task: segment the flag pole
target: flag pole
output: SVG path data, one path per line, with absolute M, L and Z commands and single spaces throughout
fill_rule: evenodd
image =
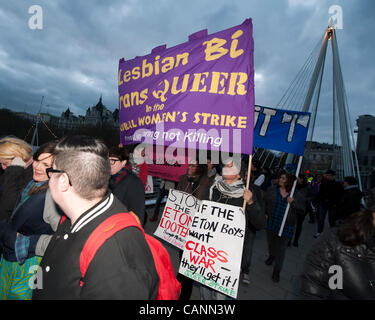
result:
M 298 178 L 294 181 L 292 189 L 290 195 L 290 197 L 293 197 L 298 180 L 299 173 L 300 171 L 303 158 L 303 156 L 300 156 L 299 159 L 296 172 L 296 178 Z M 285 224 L 288 214 L 290 207 L 290 203 L 288 202 L 284 215 L 283 219 L 278 236 L 281 237 L 284 229 Z

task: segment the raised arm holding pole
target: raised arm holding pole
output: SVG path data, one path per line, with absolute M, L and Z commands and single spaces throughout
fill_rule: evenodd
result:
M 298 179 L 298 176 L 300 171 L 303 158 L 303 156 L 300 156 L 299 159 L 297 167 L 296 174 L 297 179 L 294 181 L 292 189 L 290 195 L 290 197 L 293 197 Z M 288 214 L 290 207 L 290 203 L 288 202 L 283 219 L 278 236 L 281 237 L 284 229 L 285 224 Z
M 252 159 L 252 155 L 249 155 L 249 159 L 248 168 L 246 184 L 246 189 L 250 189 L 249 188 L 251 173 Z M 243 210 L 245 213 L 246 204 L 246 200 L 244 200 L 243 206 Z

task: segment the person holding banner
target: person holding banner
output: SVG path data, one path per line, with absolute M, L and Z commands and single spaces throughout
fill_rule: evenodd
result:
M 274 264 L 274 268 L 272 276 L 272 280 L 275 282 L 280 282 L 280 274 L 283 264 L 288 243 L 293 236 L 295 230 L 296 218 L 296 210 L 303 210 L 303 201 L 300 200 L 298 189 L 292 199 L 290 195 L 295 178 L 292 174 L 285 172 L 280 175 L 278 186 L 270 187 L 267 191 L 264 198 L 266 214 L 268 216 L 267 233 L 267 237 L 269 256 L 265 262 L 267 266 Z M 288 214 L 281 238 L 278 235 L 288 203 L 289 203 L 291 209 Z
M 225 163 L 223 168 L 222 175 L 217 177 L 209 190 L 208 196 L 206 200 L 214 201 L 220 203 L 241 207 L 243 207 L 245 200 L 246 204 L 245 212 L 246 218 L 246 227 L 241 266 L 243 277 L 249 284 L 249 279 L 248 274 L 250 266 L 251 250 L 255 234 L 255 230 L 259 230 L 266 227 L 266 217 L 262 209 L 260 192 L 255 192 L 254 186 L 250 184 L 250 190 L 246 189 L 242 177 L 245 176 L 245 171 L 248 166 L 236 164 L 235 161 L 230 160 Z M 222 300 L 231 299 L 227 296 L 222 294 L 217 291 L 202 285 L 201 290 L 201 300 Z
M 200 200 L 203 200 L 207 189 L 211 186 L 212 182 L 207 175 L 207 166 L 203 164 L 198 164 L 198 161 L 194 160 L 189 165 L 187 174 L 182 175 L 176 189 L 190 194 Z M 189 300 L 191 296 L 193 285 L 193 280 L 179 273 L 177 276 L 178 281 L 181 283 L 181 292 L 179 300 Z M 183 252 L 182 250 L 179 250 L 179 256 L 181 261 Z
M 123 147 L 116 146 L 109 149 L 109 158 L 111 169 L 111 177 L 109 183 L 109 187 L 112 192 L 126 207 L 129 211 L 133 211 L 137 215 L 143 226 L 145 221 L 145 195 L 144 186 L 140 178 L 127 167 L 129 156 L 128 151 Z

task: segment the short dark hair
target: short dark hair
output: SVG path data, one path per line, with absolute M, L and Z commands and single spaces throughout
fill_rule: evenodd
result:
M 122 161 L 126 160 L 127 162 L 129 159 L 129 153 L 124 147 L 114 146 L 109 149 L 109 157 L 115 157 Z
M 68 175 L 74 189 L 79 196 L 90 201 L 95 198 L 104 196 L 108 189 L 108 185 L 110 177 L 110 164 L 108 158 L 108 149 L 102 140 L 92 138 L 88 136 L 66 136 L 56 145 L 55 154 L 55 164 L 58 169 L 65 171 Z
M 55 153 L 55 149 L 58 142 L 58 140 L 54 140 L 49 142 L 48 142 L 40 146 L 37 151 L 33 154 L 33 160 L 37 161 L 39 157 L 42 153 L 48 153 L 53 154 Z

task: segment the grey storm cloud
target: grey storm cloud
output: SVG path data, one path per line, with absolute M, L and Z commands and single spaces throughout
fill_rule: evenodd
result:
M 373 17 L 375 5 L 371 0 L 274 0 L 256 1 L 196 0 L 190 1 L 168 0 L 69 1 L 68 0 L 38 1 L 1 1 L 0 8 L 0 105 L 18 111 L 38 112 L 42 95 L 48 112 L 58 115 L 68 107 L 77 115 L 84 113 L 88 106 L 95 105 L 99 97 L 103 94 L 103 103 L 113 111 L 118 105 L 117 78 L 118 62 L 120 58 L 130 59 L 147 54 L 155 47 L 164 44 L 170 47 L 186 41 L 189 35 L 203 29 L 208 29 L 209 34 L 240 24 L 250 16 L 253 20 L 255 49 L 254 53 L 255 67 L 255 100 L 257 104 L 271 107 L 277 104 L 313 50 L 321 39 L 328 24 L 330 5 L 340 5 L 343 12 L 343 30 L 337 30 L 340 57 L 353 126 L 357 117 L 362 114 L 374 114 L 373 110 L 375 78 L 374 45 L 371 34 L 375 24 Z M 329 143 L 332 135 L 330 110 L 332 105 L 330 64 L 327 60 L 325 81 L 323 87 L 317 121 L 319 128 L 313 138 Z M 32 4 L 39 4 L 43 10 L 43 30 L 31 30 L 28 25 L 31 15 L 27 12 Z

